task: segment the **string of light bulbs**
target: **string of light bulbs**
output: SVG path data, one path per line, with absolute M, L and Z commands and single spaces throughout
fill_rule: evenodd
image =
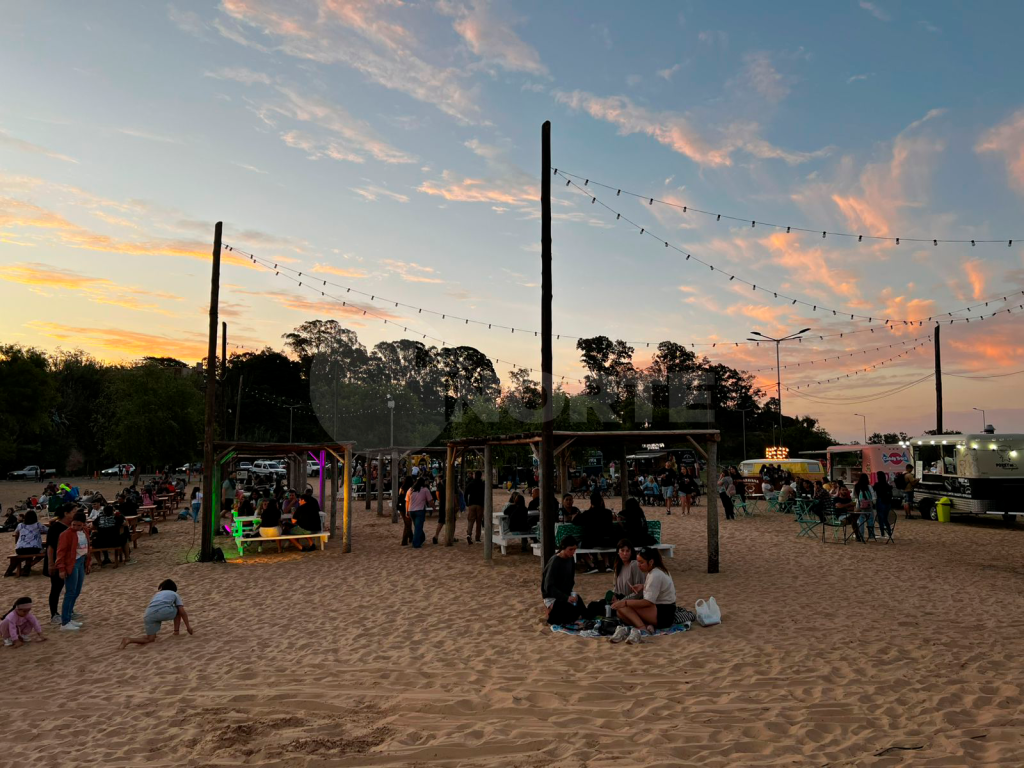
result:
M 860 350 L 815 360 L 803 361 L 782 365 L 783 370 L 794 367 L 808 366 L 863 354 L 865 355 L 871 351 L 881 351 L 885 349 L 892 349 L 925 339 L 930 339 L 931 335 L 926 337 L 919 337 L 901 342 L 898 344 L 893 344 Z M 747 373 L 757 373 L 767 371 L 776 371 L 775 365 L 761 368 L 748 370 Z
M 316 268 L 301 270 L 248 252 L 231 245 L 222 245 L 225 249 L 246 257 L 252 262 L 278 274 L 283 272 L 296 275 L 293 281 L 303 285 L 297 278 L 306 276 L 305 283 L 310 284 L 314 290 L 329 286 L 344 290 L 346 295 L 353 294 L 368 298 L 372 301 L 412 310 L 416 310 L 417 314 L 426 314 L 469 325 L 486 326 L 488 330 L 504 330 L 539 337 L 539 331 L 459 316 L 399 301 L 323 278 L 313 274 Z M 863 333 L 871 333 L 883 329 L 894 331 L 899 325 L 879 325 L 857 329 L 824 333 L 819 332 L 811 334 L 805 338 L 816 336 L 821 340 Z M 762 342 L 749 340 L 735 341 L 689 342 L 681 346 L 710 348 L 753 345 L 759 347 Z M 623 340 L 628 344 L 648 348 L 656 346 L 661 342 L 641 340 Z M 577 341 L 583 337 L 571 334 L 555 333 L 555 340 Z M 361 308 L 351 302 L 342 301 L 343 305 Z M 330 295 L 320 289 L 321 296 L 326 298 Z
M 809 301 L 788 295 L 775 289 L 760 285 L 719 267 L 673 244 L 650 231 L 648 227 L 633 221 L 564 174 L 559 169 L 553 169 L 554 174 L 566 179 L 566 186 L 571 187 L 589 198 L 592 204 L 599 204 L 605 209 L 616 216 L 616 221 L 623 221 L 638 230 L 641 235 L 645 234 L 685 257 L 686 262 L 692 261 L 707 267 L 712 271 L 728 278 L 729 282 L 737 282 L 751 287 L 752 291 L 770 294 L 776 299 L 781 299 L 790 302 L 792 306 L 799 305 L 810 307 L 812 312 L 831 312 L 834 317 L 844 317 L 849 315 L 850 320 L 865 320 L 871 323 L 878 316 L 869 316 Z M 884 318 L 883 323 L 886 327 L 901 324 L 905 326 L 924 326 L 925 322 L 938 321 L 946 322 L 946 317 L 951 318 L 948 323 L 970 321 L 969 317 L 955 317 L 955 315 L 983 307 L 988 307 L 991 303 L 1000 300 L 996 298 L 966 307 L 933 315 L 923 319 L 899 319 Z M 1015 291 L 1002 297 L 1003 302 L 1009 301 L 1009 297 L 1018 293 L 1024 297 L 1024 290 Z
M 796 391 L 835 382 L 857 376 L 863 373 L 869 373 L 897 360 L 908 357 L 914 352 L 932 341 L 929 335 L 925 340 L 894 356 L 863 368 L 860 368 L 838 376 L 822 379 L 812 383 L 790 387 L 783 387 L 788 391 Z
M 903 237 L 834 231 L 823 228 L 813 228 L 778 224 L 747 216 L 742 217 L 703 210 L 692 206 L 659 199 L 651 195 L 632 192 L 622 188 L 598 182 L 588 177 L 553 168 L 553 173 L 575 179 L 584 179 L 584 186 L 592 185 L 615 191 L 617 196 L 625 195 L 645 201 L 650 205 L 657 204 L 680 209 L 685 213 L 694 213 L 712 217 L 717 221 L 724 219 L 744 223 L 750 222 L 752 228 L 758 226 L 782 230 L 788 233 L 795 232 L 820 234 L 823 240 L 829 236 L 854 239 L 861 243 L 864 239 L 893 242 L 898 246 L 901 242 L 916 243 L 930 243 L 934 246 L 941 244 L 1001 244 L 1005 243 L 1011 248 L 1015 242 L 1020 243 L 1022 238 L 970 239 L 958 239 L 923 237 Z

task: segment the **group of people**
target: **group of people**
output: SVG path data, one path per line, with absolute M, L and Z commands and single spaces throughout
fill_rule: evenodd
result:
M 252 486 L 247 490 L 237 485 L 235 472 L 230 472 L 221 485 L 221 508 L 218 531 L 228 535 L 232 534 L 235 518 L 258 518 L 256 529 L 260 538 L 274 538 L 284 536 L 311 537 L 288 540 L 292 545 L 302 551 L 316 550 L 316 539 L 312 535 L 322 532 L 321 507 L 311 488 L 307 486 L 301 496 L 296 488 L 288 488 L 283 480 L 279 480 L 271 487 Z M 202 494 L 197 485 L 192 492 L 190 502 L 192 514 L 197 517 L 202 503 Z
M 437 546 L 442 530 L 447 525 L 447 487 L 444 477 L 439 474 L 436 478 L 425 469 L 404 478 L 394 501 L 398 512 L 403 522 L 402 546 L 410 545 L 415 549 L 421 549 L 426 539 L 425 527 L 427 513 L 437 511 L 436 527 L 431 541 Z M 465 511 L 467 518 L 466 541 L 470 544 L 481 541 L 485 487 L 482 472 L 476 471 L 466 484 L 465 490 L 457 486 L 453 489 L 455 514 Z
M 557 552 L 545 565 L 542 576 L 541 591 L 548 624 L 570 624 L 580 619 L 598 616 L 616 617 L 621 623 L 609 640 L 613 643 L 627 642 L 634 645 L 643 642 L 644 636 L 673 625 L 676 612 L 676 595 L 674 583 L 658 549 L 647 547 L 636 548 L 628 538 L 617 541 L 613 585 L 603 600 L 588 604 L 575 588 L 575 556 L 580 543 L 571 535 L 563 538 Z
M 686 467 L 678 468 L 673 459 L 668 459 L 662 470 L 649 473 L 646 477 L 642 474 L 637 475 L 636 482 L 646 503 L 658 503 L 663 500 L 667 515 L 671 513 L 673 502 L 677 501 L 683 513 L 688 515 L 700 494 L 699 476 L 696 467 Z

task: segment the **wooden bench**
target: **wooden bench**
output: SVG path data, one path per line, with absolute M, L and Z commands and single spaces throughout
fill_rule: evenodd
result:
M 285 535 L 274 537 L 252 536 L 253 537 L 234 536 L 240 557 L 244 556 L 244 545 L 248 543 L 256 543 L 261 545 L 266 542 L 278 542 L 278 551 L 281 551 L 280 542 L 291 540 L 311 539 L 320 538 L 320 549 L 324 550 L 330 534 L 325 532 L 298 535 Z
M 39 554 L 13 555 L 9 556 L 9 565 L 4 575 L 6 577 L 16 575 L 20 577 L 30 575 L 30 570 L 35 564 L 44 560 L 46 556 L 44 552 Z
M 115 547 L 93 548 L 91 551 L 95 560 L 96 565 L 101 567 L 104 564 L 100 556 L 103 553 L 114 553 L 114 557 L 113 561 L 114 569 L 117 569 L 119 563 L 125 561 L 125 554 L 122 546 Z
M 668 553 L 669 558 L 673 558 L 675 545 L 661 543 L 661 520 L 647 520 L 647 531 L 657 543 L 645 546 Z M 582 527 L 568 523 L 561 523 L 556 526 L 555 533 L 556 546 L 560 546 L 564 536 L 573 535 L 578 541 L 582 541 Z M 615 547 L 587 548 L 577 547 L 576 556 L 583 554 L 595 554 L 616 553 Z M 540 556 L 543 552 L 539 541 L 533 545 L 534 554 Z M 638 545 L 635 549 L 641 549 Z

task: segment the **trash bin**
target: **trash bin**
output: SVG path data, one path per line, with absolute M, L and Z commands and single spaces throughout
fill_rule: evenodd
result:
M 951 502 L 949 498 L 944 497 L 936 503 L 937 519 L 939 522 L 948 523 L 950 522 L 950 518 Z

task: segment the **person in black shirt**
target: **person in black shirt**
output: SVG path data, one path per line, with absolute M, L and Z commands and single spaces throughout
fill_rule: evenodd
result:
M 889 513 L 892 507 L 893 495 L 893 487 L 888 483 L 887 475 L 883 472 L 879 472 L 873 488 L 876 498 L 875 506 L 876 508 L 876 515 L 882 535 L 892 537 L 892 528 L 889 521 Z
M 664 471 L 660 477 L 660 483 L 667 511 L 667 514 L 671 514 L 672 500 L 675 494 L 676 473 L 673 469 L 670 461 L 666 461 Z
M 305 534 L 317 533 L 321 532 L 320 505 L 314 497 L 311 489 L 307 489 L 298 505 L 292 509 L 292 519 L 293 525 L 289 534 L 299 536 Z M 299 540 L 295 542 L 299 549 L 305 551 L 316 550 L 315 539 Z M 308 544 L 308 548 L 304 545 Z
M 531 493 L 531 499 L 527 507 L 528 511 L 535 511 L 540 509 L 540 502 L 539 498 L 540 492 L 539 488 L 535 487 Z
M 574 498 L 572 493 L 566 493 L 563 497 L 562 504 L 559 510 L 560 521 L 569 523 L 574 522 L 576 517 L 581 514 L 579 509 L 574 506 L 573 501 Z
M 574 592 L 575 567 L 574 557 L 578 544 L 573 536 L 569 535 L 562 539 L 560 550 L 548 561 L 543 570 L 541 590 L 547 613 L 547 624 L 570 624 L 585 614 L 583 599 Z
M 58 602 L 64 587 L 64 581 L 60 576 L 56 563 L 57 546 L 60 535 L 71 527 L 71 521 L 77 507 L 71 503 L 65 503 L 60 508 L 60 517 L 50 523 L 46 537 L 46 552 L 51 584 L 49 596 L 49 604 L 51 619 L 51 623 L 61 624 L 60 614 L 58 610 Z
M 446 486 L 444 478 L 438 478 L 434 494 L 438 513 L 437 526 L 432 541 L 435 545 L 439 543 L 439 537 L 442 529 L 446 524 L 447 519 L 446 500 Z M 453 515 L 457 516 L 458 509 L 453 509 Z M 459 497 L 456 492 L 456 499 Z
M 465 493 L 467 508 L 467 543 L 472 544 L 474 532 L 476 541 L 480 542 L 481 538 L 484 498 L 486 490 L 485 484 L 482 478 L 482 472 L 476 471 L 474 477 L 467 482 Z
M 590 499 L 591 507 L 576 517 L 574 523 L 581 527 L 582 546 L 586 549 L 613 547 L 616 540 L 612 512 L 605 507 L 603 498 L 599 492 L 594 492 Z M 607 556 L 608 562 L 604 562 L 607 555 L 600 555 L 600 560 L 593 560 L 587 555 L 588 564 L 593 563 L 587 573 L 596 573 L 612 570 L 611 556 Z

